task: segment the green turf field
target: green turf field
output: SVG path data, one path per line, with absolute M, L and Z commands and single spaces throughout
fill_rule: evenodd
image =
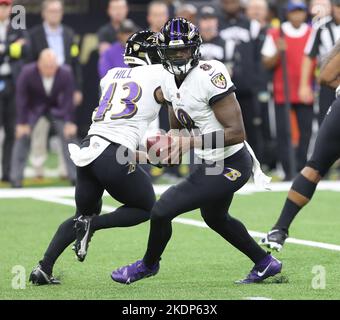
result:
M 253 267 L 251 262 L 212 231 L 206 228 L 178 223 L 173 224 L 173 236 L 162 259 L 160 274 L 156 276 L 127 286 L 114 283 L 110 277 L 110 273 L 114 268 L 133 262 L 144 253 L 148 232 L 148 223 L 128 229 L 116 229 L 101 231 L 94 235 L 86 261 L 79 264 L 69 246 L 55 266 L 54 274 L 61 279 L 63 285 L 36 287 L 27 283 L 25 289 L 12 289 L 12 268 L 17 265 L 25 267 L 27 280 L 31 270 L 42 256 L 47 245 L 59 224 L 73 213 L 73 208 L 67 205 L 24 198 L 12 199 L 0 198 L 0 299 L 245 299 L 259 297 L 274 299 L 340 299 L 340 252 L 288 243 L 282 252 L 275 255 L 284 262 L 283 276 L 263 284 L 236 286 L 233 281 L 241 278 Z M 291 236 L 295 238 L 334 244 L 340 244 L 340 228 L 339 193 L 330 191 L 319 191 L 312 202 L 297 219 L 291 230 Z M 285 197 L 285 191 L 236 196 L 230 213 L 242 220 L 251 231 L 266 232 L 271 226 L 276 218 Z M 323 266 L 326 271 L 326 289 L 313 289 L 312 282 L 315 275 L 312 271 L 314 266 Z M 181 216 L 185 218 L 201 220 L 198 211 Z M 105 204 L 111 206 L 119 205 L 106 197 Z

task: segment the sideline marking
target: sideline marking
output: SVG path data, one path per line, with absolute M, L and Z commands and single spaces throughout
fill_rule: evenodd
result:
M 20 198 L 31 197 L 37 195 L 44 195 L 64 197 L 74 197 L 74 187 L 48 187 L 46 188 L 34 188 L 12 189 L 0 189 L 0 198 Z M 263 190 L 259 190 L 253 183 L 249 183 L 235 193 L 241 195 L 246 195 L 255 193 L 274 192 L 288 192 L 292 184 L 291 182 L 275 182 L 270 185 L 272 191 Z M 340 183 L 337 181 L 322 181 L 317 185 L 317 190 L 322 191 L 329 191 L 340 192 Z M 158 195 L 160 195 L 172 185 L 154 185 L 155 193 Z M 106 191 L 103 196 L 108 196 Z

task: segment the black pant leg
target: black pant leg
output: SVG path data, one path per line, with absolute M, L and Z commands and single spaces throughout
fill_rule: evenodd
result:
M 223 204 L 227 207 L 230 203 L 231 196 L 247 182 L 251 174 L 252 161 L 248 152 L 244 148 L 236 154 L 224 161 L 224 174 L 210 175 L 206 175 L 207 164 L 198 165 L 197 170 L 182 182 L 168 189 L 156 203 L 152 210 L 149 237 L 147 250 L 144 257 L 144 260 L 147 266 L 151 266 L 159 260 L 172 234 L 172 227 L 171 223 L 172 219 L 181 214 L 189 211 L 207 206 L 213 203 Z
M 240 251 L 246 255 L 256 264 L 264 258 L 267 254 L 256 242 L 249 234 L 245 226 L 238 220 L 232 217 L 228 212 L 233 196 L 232 194 L 226 202 L 222 202 L 212 203 L 201 208 L 201 215 L 208 226 Z
M 77 167 L 77 177 L 75 193 L 75 199 L 77 208 L 75 216 L 68 219 L 60 225 L 50 243 L 44 255 L 44 258 L 40 262 L 45 272 L 51 275 L 53 267 L 58 258 L 63 252 L 76 238 L 74 227 L 74 219 L 78 216 L 83 215 L 90 216 L 99 214 L 101 210 L 102 200 L 101 200 L 104 190 L 100 184 L 92 174 L 91 171 L 91 165 L 84 167 Z
M 104 192 L 104 188 L 95 176 L 92 171 L 92 164 L 85 167 L 77 167 L 77 177 L 75 191 L 75 198 L 77 210 L 78 215 L 91 216 L 99 214 L 98 210 L 100 210 L 101 206 L 101 202 L 102 196 Z
M 318 118 L 319 126 L 321 126 L 322 122 L 324 119 L 329 108 L 332 104 L 335 98 L 335 90 L 326 86 L 322 86 L 320 87 L 319 98 L 319 111 Z
M 313 153 L 310 159 L 307 163 L 307 166 L 311 167 L 319 172 L 321 176 L 324 176 L 329 170 L 336 160 L 340 158 L 340 115 L 340 97 L 333 102 L 331 107 L 326 115 L 324 120 L 320 128 L 315 144 Z
M 123 165 L 118 163 L 116 157 L 117 145 L 110 145 L 99 158 L 94 161 L 92 171 L 96 178 L 114 199 L 124 204 L 112 213 L 98 216 L 93 218 L 93 226 L 94 230 L 116 227 L 128 227 L 136 225 L 149 220 L 151 211 L 156 199 L 150 177 L 139 165 L 135 165 L 135 170 L 130 170 L 129 164 Z
M 45 253 L 43 259 L 39 262 L 42 266 L 44 271 L 48 274 L 52 274 L 54 264 L 58 258 L 71 243 L 75 241 L 76 238 L 74 226 L 74 218 L 76 217 L 71 217 L 65 221 L 59 226 L 48 247 Z
M 98 214 L 95 207 L 96 207 L 95 203 L 99 201 L 98 197 L 101 201 L 102 190 L 100 195 L 100 187 L 92 177 L 88 166 L 82 168 L 78 167 L 78 178 L 76 183 L 75 198 L 77 208 L 75 216 L 73 216 L 61 223 L 49 244 L 43 258 L 40 263 L 46 273 L 52 274 L 54 264 L 63 252 L 76 238 L 74 226 L 74 220 L 77 216 Z M 99 192 L 97 193 L 96 187 L 99 187 Z
M 323 121 L 318 134 L 311 159 L 307 162 L 306 167 L 310 167 L 318 171 L 321 176 L 323 176 L 327 173 L 331 166 L 340 156 L 340 128 L 339 124 L 340 118 L 340 99 L 339 99 L 333 103 L 329 113 L 325 117 L 324 121 Z M 272 229 L 280 229 L 287 232 L 291 224 L 302 208 L 288 198 L 287 198 L 278 220 Z M 317 184 L 313 183 L 307 179 L 300 173 L 295 178 L 291 189 L 302 194 L 311 201 Z

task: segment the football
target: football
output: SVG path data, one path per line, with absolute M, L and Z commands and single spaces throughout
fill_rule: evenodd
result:
M 170 136 L 164 135 L 156 135 L 148 138 L 146 143 L 147 151 L 149 158 L 152 163 L 160 163 L 161 161 L 169 156 L 171 151 L 172 138 Z

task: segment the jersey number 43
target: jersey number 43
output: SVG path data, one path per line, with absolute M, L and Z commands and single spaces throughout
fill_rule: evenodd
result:
M 138 109 L 136 104 L 140 99 L 142 94 L 142 90 L 140 86 L 135 82 L 128 82 L 122 85 L 122 89 L 127 93 L 125 97 L 116 99 L 115 94 L 117 90 L 117 82 L 112 82 L 108 87 L 105 93 L 102 97 L 100 103 L 98 107 L 95 111 L 96 113 L 93 119 L 95 121 L 100 121 L 104 120 L 105 116 L 109 112 L 111 120 L 122 119 L 128 119 L 133 117 L 137 113 Z M 116 102 L 116 105 L 113 104 L 113 98 Z

